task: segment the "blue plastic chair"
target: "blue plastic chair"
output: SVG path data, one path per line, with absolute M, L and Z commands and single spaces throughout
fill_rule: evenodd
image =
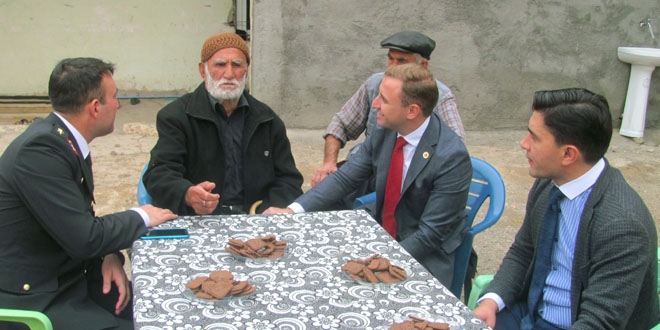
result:
M 455 252 L 454 279 L 450 290 L 455 296 L 460 298 L 462 290 L 475 235 L 485 230 L 495 224 L 500 218 L 504 210 L 506 198 L 505 186 L 502 178 L 498 171 L 491 165 L 485 161 L 477 158 L 472 157 L 473 176 L 469 191 L 468 200 L 466 208 L 468 213 L 467 225 L 470 229 L 464 234 L 464 238 L 462 243 Z M 484 203 L 486 199 L 489 199 L 488 209 L 483 219 L 475 224 L 475 218 L 479 210 Z
M 473 169 L 473 176 L 469 191 L 468 199 L 466 207 L 468 214 L 467 225 L 470 229 L 465 233 L 463 242 L 457 249 L 455 253 L 454 279 L 452 285 L 449 289 L 455 296 L 460 298 L 463 287 L 473 243 L 474 236 L 495 224 L 501 216 L 504 209 L 506 197 L 505 186 L 502 178 L 498 171 L 491 165 L 485 161 L 477 158 L 472 157 L 471 161 Z M 374 192 L 369 194 L 356 198 L 354 205 L 354 210 L 376 202 L 376 193 Z M 489 206 L 484 219 L 474 225 L 474 220 L 479 210 L 487 198 L 490 199 Z
M 145 187 L 143 181 L 143 177 L 149 165 L 149 162 L 147 162 L 144 167 L 139 178 L 137 189 L 137 199 L 138 203 L 140 206 L 152 203 L 152 199 Z
M 22 323 L 28 326 L 32 330 L 53 330 L 52 324 L 48 317 L 44 314 L 40 312 L 36 311 L 25 310 L 9 309 L 0 309 L 0 321 L 7 321 L 11 322 Z
M 365 207 L 370 204 L 375 204 L 376 200 L 376 194 L 377 193 L 373 192 L 356 198 L 354 202 L 353 209 L 357 209 Z

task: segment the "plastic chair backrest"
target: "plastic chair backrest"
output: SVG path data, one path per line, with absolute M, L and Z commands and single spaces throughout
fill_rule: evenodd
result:
M 498 171 L 491 165 L 485 161 L 477 158 L 472 157 L 471 161 L 473 169 L 473 176 L 469 191 L 468 199 L 466 209 L 468 214 L 467 225 L 470 229 L 466 231 L 462 244 L 456 249 L 455 254 L 454 276 L 450 290 L 456 297 L 460 298 L 463 287 L 473 243 L 474 236 L 495 224 L 501 216 L 504 209 L 506 197 L 505 186 L 502 178 Z M 474 221 L 479 210 L 484 203 L 486 199 L 489 199 L 489 206 L 484 218 L 475 224 Z
M 494 274 L 486 274 L 484 275 L 480 275 L 476 277 L 475 281 L 466 304 L 468 308 L 473 309 L 477 307 L 477 302 L 479 298 L 482 293 L 494 278 Z
M 137 188 L 137 199 L 138 203 L 140 206 L 152 203 L 152 199 L 145 187 L 143 181 L 143 177 L 149 165 L 149 162 L 147 162 L 144 167 L 140 175 Z
M 357 209 L 365 206 L 369 204 L 372 204 L 376 202 L 376 194 L 377 193 L 373 192 L 356 198 L 354 202 L 353 209 Z
M 36 311 L 23 310 L 11 309 L 0 309 L 0 321 L 5 321 L 21 323 L 25 324 L 32 330 L 53 330 L 52 325 L 48 317 L 44 314 L 40 312 Z

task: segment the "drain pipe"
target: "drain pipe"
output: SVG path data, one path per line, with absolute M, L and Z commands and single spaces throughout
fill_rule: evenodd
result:
M 14 95 L 0 95 L 0 104 L 50 104 L 49 96 L 36 96 Z M 131 100 L 131 104 L 138 104 L 140 99 L 177 99 L 183 95 L 142 95 L 144 96 L 136 95 L 122 95 L 117 97 L 117 99 L 127 99 Z

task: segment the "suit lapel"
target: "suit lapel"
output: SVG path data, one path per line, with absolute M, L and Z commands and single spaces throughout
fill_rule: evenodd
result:
M 82 172 L 82 182 L 87 188 L 93 204 L 94 200 L 94 196 L 93 192 L 94 190 L 93 175 L 92 170 L 81 154 L 76 140 L 67 127 L 55 114 L 51 113 L 46 119 L 53 124 L 53 127 L 57 135 L 64 139 L 69 147 L 66 151 L 72 153 L 77 159 Z
M 404 194 L 421 172 L 427 165 L 431 159 L 434 153 L 439 139 L 440 129 L 440 124 L 437 117 L 432 115 L 429 124 L 420 141 L 417 147 L 409 168 L 402 186 L 401 198 L 403 198 Z M 378 167 L 380 170 L 376 174 L 376 185 L 377 197 L 377 218 L 380 218 L 384 198 L 384 194 L 392 153 L 397 137 L 397 133 L 392 130 L 387 130 L 383 139 L 381 150 L 378 161 Z
M 383 192 L 381 193 L 377 193 L 377 198 L 378 212 L 380 212 L 383 204 L 385 187 L 392 154 L 397 137 L 397 133 L 392 130 L 386 130 L 384 138 L 382 140 L 381 152 L 379 153 L 378 164 L 378 169 L 384 169 L 377 171 L 376 176 L 376 186 L 375 188 L 377 192 Z
M 439 139 L 439 123 L 434 116 L 432 116 L 428 126 L 423 135 L 416 149 L 402 186 L 402 191 L 401 196 L 403 196 L 407 190 L 427 165 L 433 156 Z
M 88 163 L 82 157 L 78 157 L 81 167 L 83 174 L 84 181 L 85 181 L 88 188 L 92 196 L 92 200 L 94 200 L 93 192 L 94 190 L 93 174 L 92 169 Z

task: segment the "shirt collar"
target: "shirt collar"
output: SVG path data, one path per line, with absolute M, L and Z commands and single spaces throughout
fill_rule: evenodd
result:
M 249 106 L 249 104 L 246 99 L 244 95 L 245 94 L 241 94 L 239 101 L 236 107 L 236 109 Z M 223 105 L 220 103 L 207 91 L 207 94 L 209 98 L 211 105 L 213 109 L 216 109 L 216 105 L 218 104 Z
M 87 158 L 90 152 L 89 146 L 86 140 L 76 128 L 62 116 L 59 113 L 55 112 L 53 113 L 58 116 L 62 121 L 73 136 L 77 144 L 83 158 Z
M 568 198 L 572 200 L 573 199 L 594 185 L 600 175 L 603 171 L 605 167 L 605 162 L 602 157 L 591 169 L 581 176 L 573 180 L 558 187 L 563 194 Z
M 404 137 L 407 143 L 415 147 L 418 145 L 425 131 L 429 124 L 430 120 L 430 116 L 425 119 L 425 120 L 417 129 L 405 136 Z M 404 136 L 399 133 L 397 133 L 397 138 L 401 136 Z

